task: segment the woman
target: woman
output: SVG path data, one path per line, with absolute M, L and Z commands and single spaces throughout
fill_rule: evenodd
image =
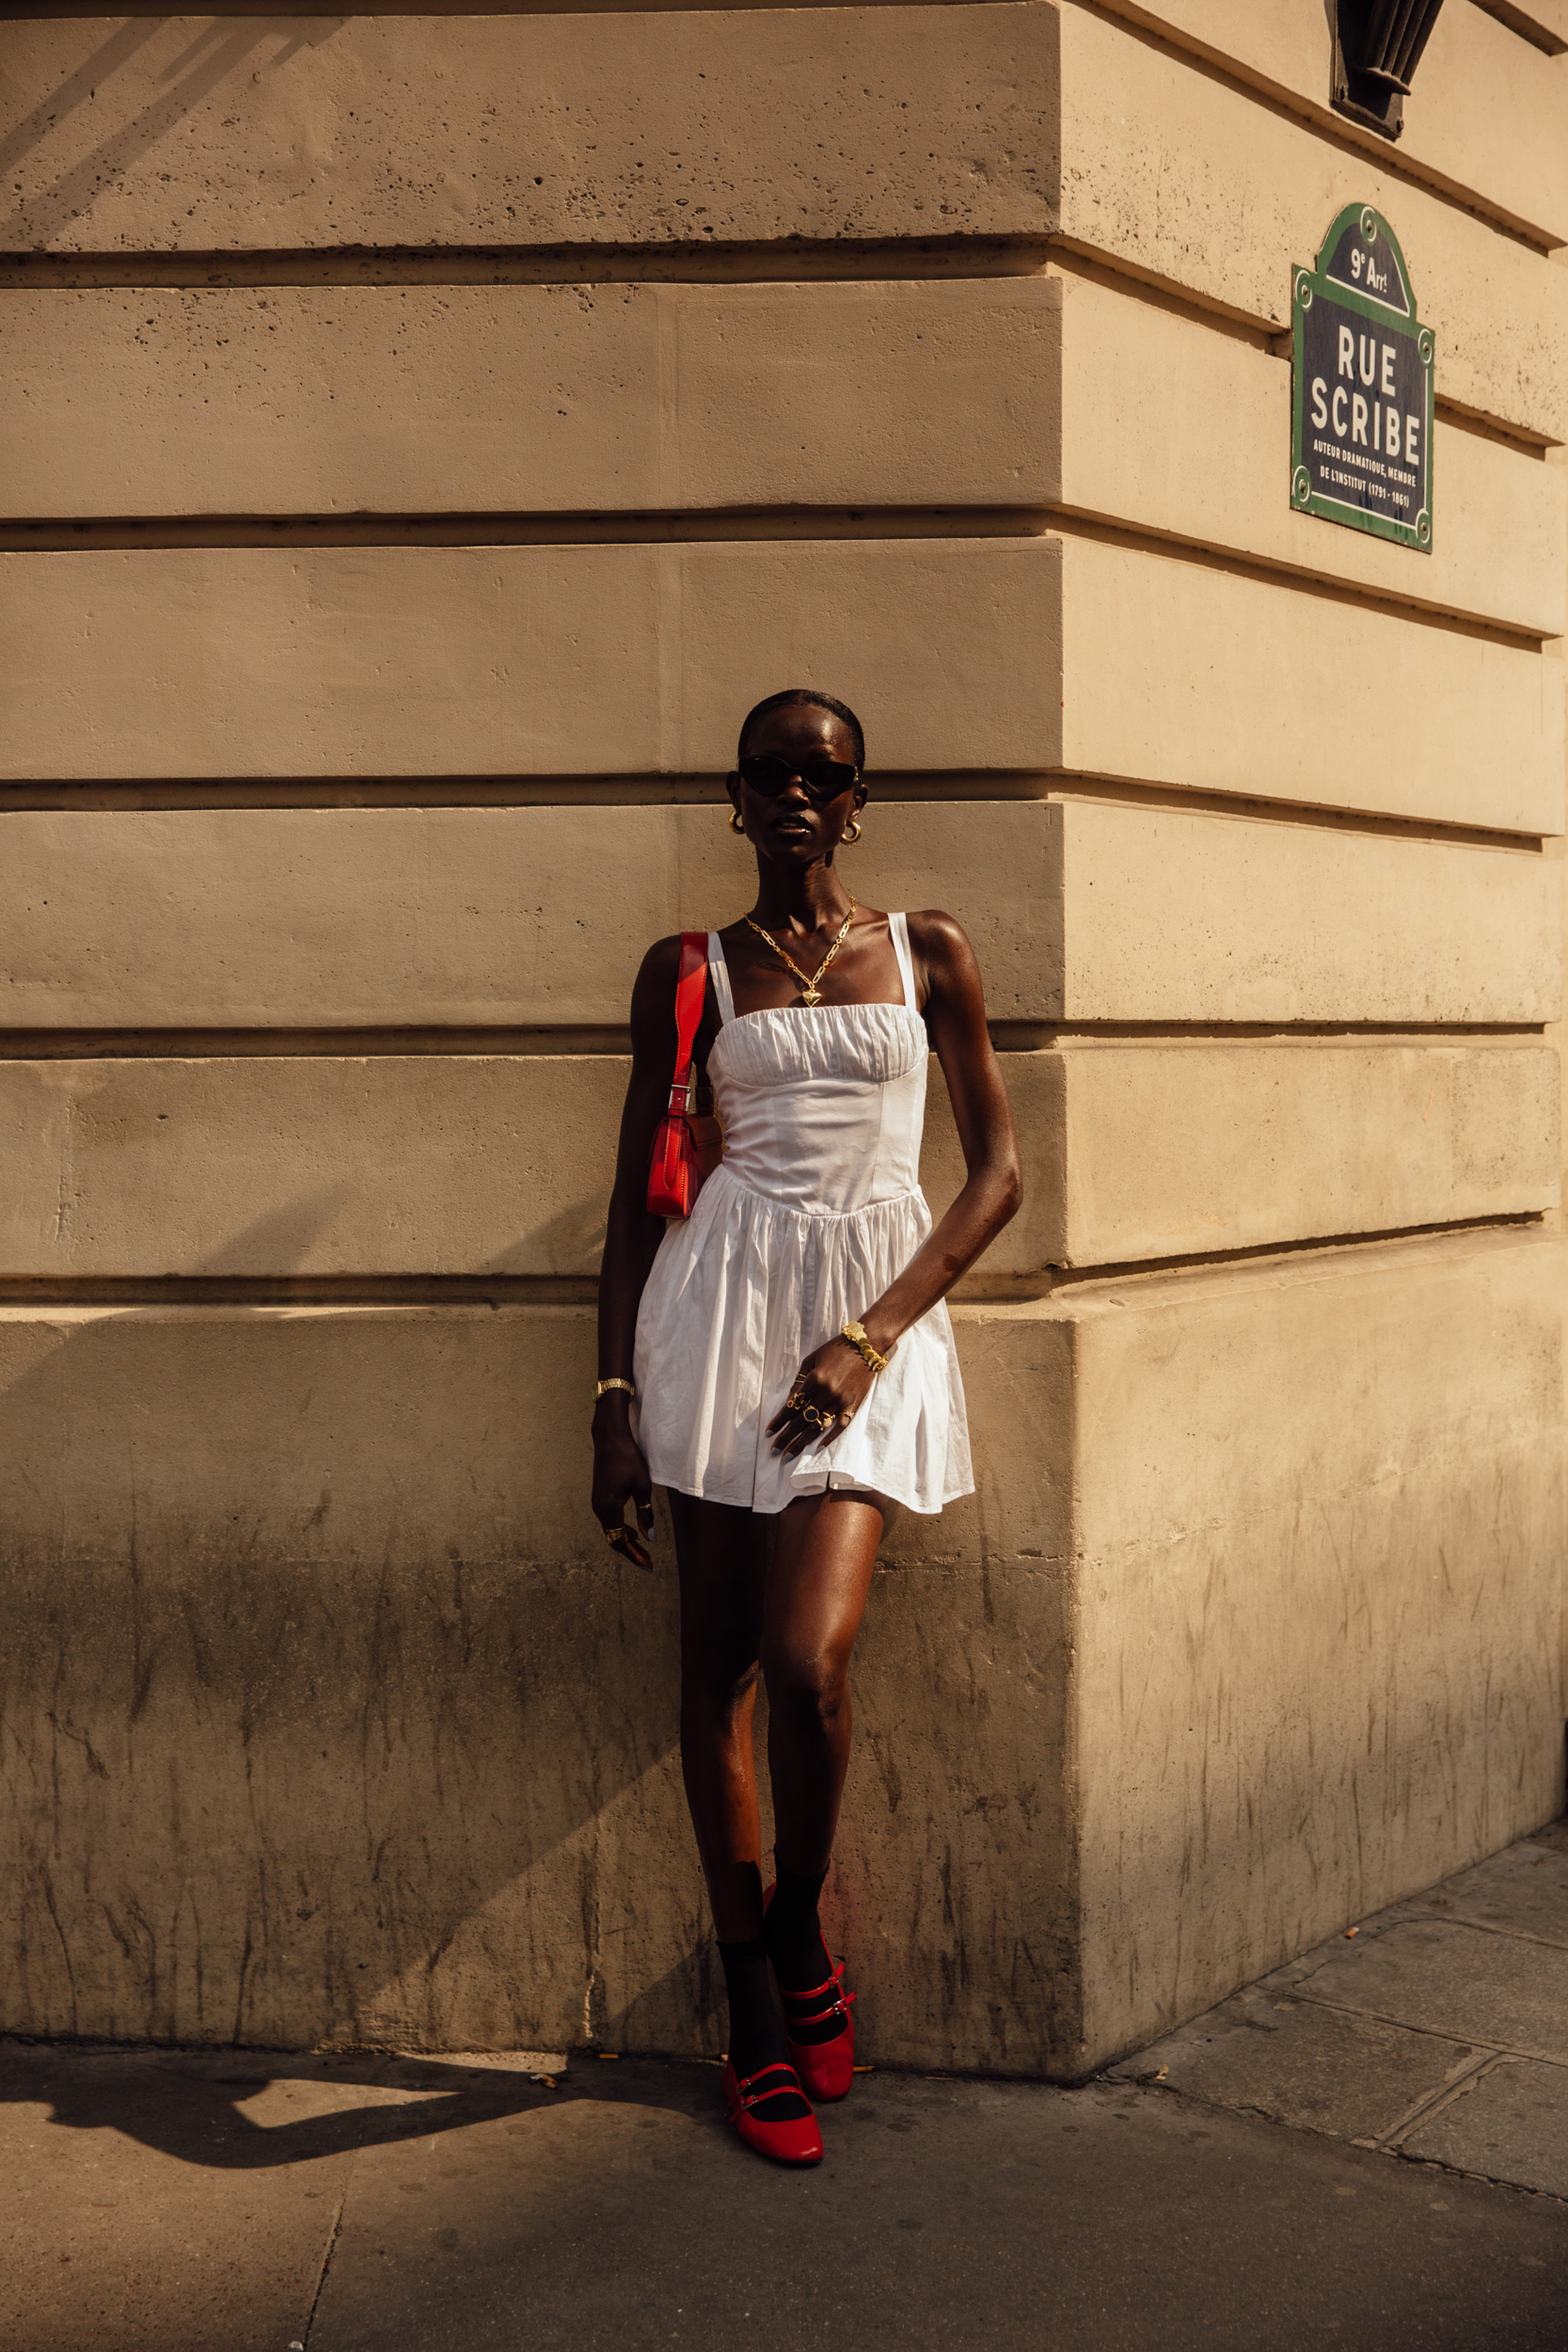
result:
M 724 1128 L 724 1156 L 684 1221 L 651 1217 L 646 1207 L 651 1143 L 672 1100 L 679 938 L 651 947 L 632 993 L 633 1057 L 601 1279 L 593 1506 L 613 1549 L 648 1566 L 653 1481 L 668 1486 L 679 1574 L 682 1638 L 681 1743 L 685 1783 L 717 1929 L 729 2002 L 728 2111 L 746 2142 L 784 2162 L 816 2163 L 823 2149 L 809 2097 L 841 2098 L 850 2086 L 854 2039 L 841 1971 L 827 1953 L 817 1916 L 848 1760 L 851 1723 L 847 1673 L 890 1502 L 928 1513 L 972 1489 L 964 1401 L 944 1295 L 1014 1213 L 1022 1196 L 1016 1142 L 969 939 L 946 914 L 889 914 L 858 906 L 841 876 L 837 851 L 860 838 L 866 792 L 861 723 L 832 696 L 793 689 L 759 703 L 741 726 L 730 823 L 754 846 L 759 879 L 754 912 L 708 938 L 707 993 L 695 1049 Z M 947 1083 L 969 1174 L 934 1232 L 917 1177 L 928 1053 L 934 1045 Z M 752 1729 L 758 1668 L 768 1683 L 777 1883 L 765 1898 Z

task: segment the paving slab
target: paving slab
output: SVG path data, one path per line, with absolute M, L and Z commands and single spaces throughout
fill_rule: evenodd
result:
M 1557 1846 L 1528 1838 L 1486 1862 L 1448 1880 L 1406 1909 L 1436 1915 L 1455 1915 L 1568 1947 L 1568 1840 Z
M 1389 2135 L 1418 2101 L 1435 2095 L 1474 2063 L 1479 2054 L 1472 2045 L 1302 2001 L 1291 1995 L 1246 1990 L 1111 2071 L 1111 2079 L 1166 2084 L 1173 2090 L 1351 2139 L 1374 2139 Z
M 1499 2061 L 1452 2101 L 1418 2124 L 1403 2143 L 1408 2153 L 1494 2179 L 1505 2179 L 1568 2201 L 1568 2078 L 1562 2070 L 1539 2061 L 1507 2058 Z
M 1413 1898 L 1388 1907 L 1296 1958 L 1113 2069 L 1111 2079 L 1164 2088 L 1228 2110 L 1259 2112 L 1307 2128 L 1568 2200 L 1568 1818 Z
M 1568 2061 L 1568 1949 L 1498 1933 L 1465 1921 L 1414 1917 L 1340 1944 L 1294 1980 L 1301 1994 L 1442 2035 L 1497 2045 Z

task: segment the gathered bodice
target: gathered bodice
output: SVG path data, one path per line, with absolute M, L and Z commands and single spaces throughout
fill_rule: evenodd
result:
M 708 935 L 710 977 L 722 1024 L 708 1057 L 708 1073 L 725 1136 L 723 1170 L 749 1190 L 808 1214 L 838 1216 L 916 1192 L 929 1053 L 926 1030 L 918 1012 L 905 917 L 895 913 L 889 921 L 905 991 L 905 1002 L 770 1009 L 736 1017 L 721 945 L 716 932 Z

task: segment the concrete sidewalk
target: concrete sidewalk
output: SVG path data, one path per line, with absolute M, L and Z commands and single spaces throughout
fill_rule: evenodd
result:
M 1568 2187 L 1559 2168 L 1568 2073 L 1568 1840 L 1558 1830 L 1312 1955 L 1082 2090 L 871 2074 L 824 2123 L 828 2160 L 811 2175 L 777 2173 L 739 2149 L 720 2116 L 715 2067 L 576 2057 L 549 2084 L 509 2063 L 0 2046 L 0 2175 L 8 2224 L 0 2289 L 0 2344 L 16 2352 L 478 2352 L 478 2347 L 792 2346 L 818 2340 L 873 2352 L 1000 2346 L 1117 2347 L 1117 2352 L 1262 2352 L 1325 2344 L 1370 2352 L 1560 2352 L 1568 2339 Z
M 1217 2107 L 1258 2115 L 1568 2200 L 1568 1822 L 1559 1822 L 1414 1899 L 1387 1909 L 1278 1970 L 1113 2071 L 1109 2079 L 1167 2086 Z

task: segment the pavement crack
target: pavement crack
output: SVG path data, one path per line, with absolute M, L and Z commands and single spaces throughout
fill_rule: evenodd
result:
M 1526 2199 L 1568 2212 L 1568 2199 L 1550 2189 L 1534 2186 L 1501 2174 L 1491 2174 L 1441 2157 L 1417 2153 L 1403 2147 L 1377 2149 L 1373 2152 L 1389 2155 L 1395 2162 L 1419 2169 L 1444 2174 L 1452 2179 L 1487 2187 L 1505 2195 Z
M 1568 1951 L 1568 1941 L 1540 1934 L 1527 1929 L 1501 1925 L 1471 1916 L 1462 1912 L 1421 1909 L 1412 1906 L 1408 1913 L 1409 1918 L 1465 1928 L 1511 1941 L 1528 1944 L 1560 1952 Z
M 1528 2060 L 1568 2070 L 1568 2056 L 1529 2045 L 1496 2041 L 1475 2033 L 1461 2033 L 1420 2025 L 1408 2017 L 1372 2007 L 1328 2000 L 1321 1994 L 1307 1992 L 1298 1987 L 1291 1988 L 1293 1999 L 1343 2015 L 1373 2021 L 1457 2048 L 1471 2048 L 1496 2057 Z
M 309 2352 L 320 2301 L 339 2238 L 355 2165 L 363 2143 L 363 2122 L 360 2138 L 350 2153 L 338 2202 L 332 2218 L 301 2341 L 302 2352 Z
M 1398 2151 L 1405 2137 L 1419 2124 L 1429 2121 L 1478 2086 L 1481 2080 L 1506 2060 L 1501 2051 L 1476 2051 L 1434 2089 L 1424 2093 L 1386 2130 L 1363 2144 L 1386 2150 Z

